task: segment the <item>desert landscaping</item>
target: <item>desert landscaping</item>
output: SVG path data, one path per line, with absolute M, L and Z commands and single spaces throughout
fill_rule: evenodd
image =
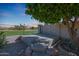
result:
M 68 3 L 3 3 L 1 4 L 0 2 L 0 56 L 79 56 L 79 4 L 72 3 L 66 4 Z

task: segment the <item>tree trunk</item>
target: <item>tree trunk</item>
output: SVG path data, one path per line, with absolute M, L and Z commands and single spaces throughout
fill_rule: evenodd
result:
M 65 18 L 65 22 L 68 29 L 68 30 L 70 37 L 70 38 L 72 42 L 75 46 L 79 47 L 79 40 L 77 38 L 77 34 L 75 30 L 75 23 L 77 19 L 73 22 L 71 23 L 70 24 L 68 18 Z
M 61 23 L 59 23 L 59 39 L 61 39 Z

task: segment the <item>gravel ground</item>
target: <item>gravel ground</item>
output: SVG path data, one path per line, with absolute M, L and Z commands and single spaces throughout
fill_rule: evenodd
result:
M 8 46 L 7 44 L 4 48 L 0 49 L 0 55 L 5 56 L 13 56 L 24 55 L 25 49 L 28 47 L 26 46 L 25 45 L 25 44 L 21 42 L 16 42 L 15 40 L 20 36 L 18 35 L 14 36 L 10 36 L 6 37 L 7 42 L 8 40 Z M 50 38 L 38 36 L 39 35 L 21 35 L 24 37 L 38 37 L 45 38 L 50 40 Z
M 4 48 L 0 49 L 0 55 L 4 55 L 3 56 L 5 55 L 14 56 L 22 55 L 19 53 L 22 51 L 23 52 L 25 48 L 25 46 L 21 43 L 11 43 L 13 44 L 6 45 Z M 4 54 L 1 54 L 2 53 Z M 5 54 L 6 53 L 8 54 Z
M 9 36 L 5 39 L 8 41 L 8 44 L 4 46 L 4 47 L 0 49 L 0 55 L 5 56 L 15 56 L 20 55 L 21 51 L 23 52 L 26 47 L 24 43 L 20 42 L 16 42 L 15 40 L 20 36 L 18 35 L 16 36 Z

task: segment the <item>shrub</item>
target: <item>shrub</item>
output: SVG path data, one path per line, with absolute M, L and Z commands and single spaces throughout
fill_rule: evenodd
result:
M 2 47 L 7 44 L 6 37 L 4 32 L 0 32 L 0 47 Z

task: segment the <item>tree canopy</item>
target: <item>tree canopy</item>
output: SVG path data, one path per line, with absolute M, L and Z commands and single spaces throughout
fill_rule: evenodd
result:
M 75 17 L 79 16 L 79 4 L 71 3 L 49 3 L 51 4 L 47 3 L 30 3 L 32 4 L 27 4 L 27 9 L 25 13 L 31 15 L 32 15 L 32 17 L 42 22 L 49 23 L 53 23 L 51 24 L 56 23 L 59 21 L 60 21 L 61 18 L 65 18 L 65 17 L 69 18 L 69 20 L 74 16 Z

